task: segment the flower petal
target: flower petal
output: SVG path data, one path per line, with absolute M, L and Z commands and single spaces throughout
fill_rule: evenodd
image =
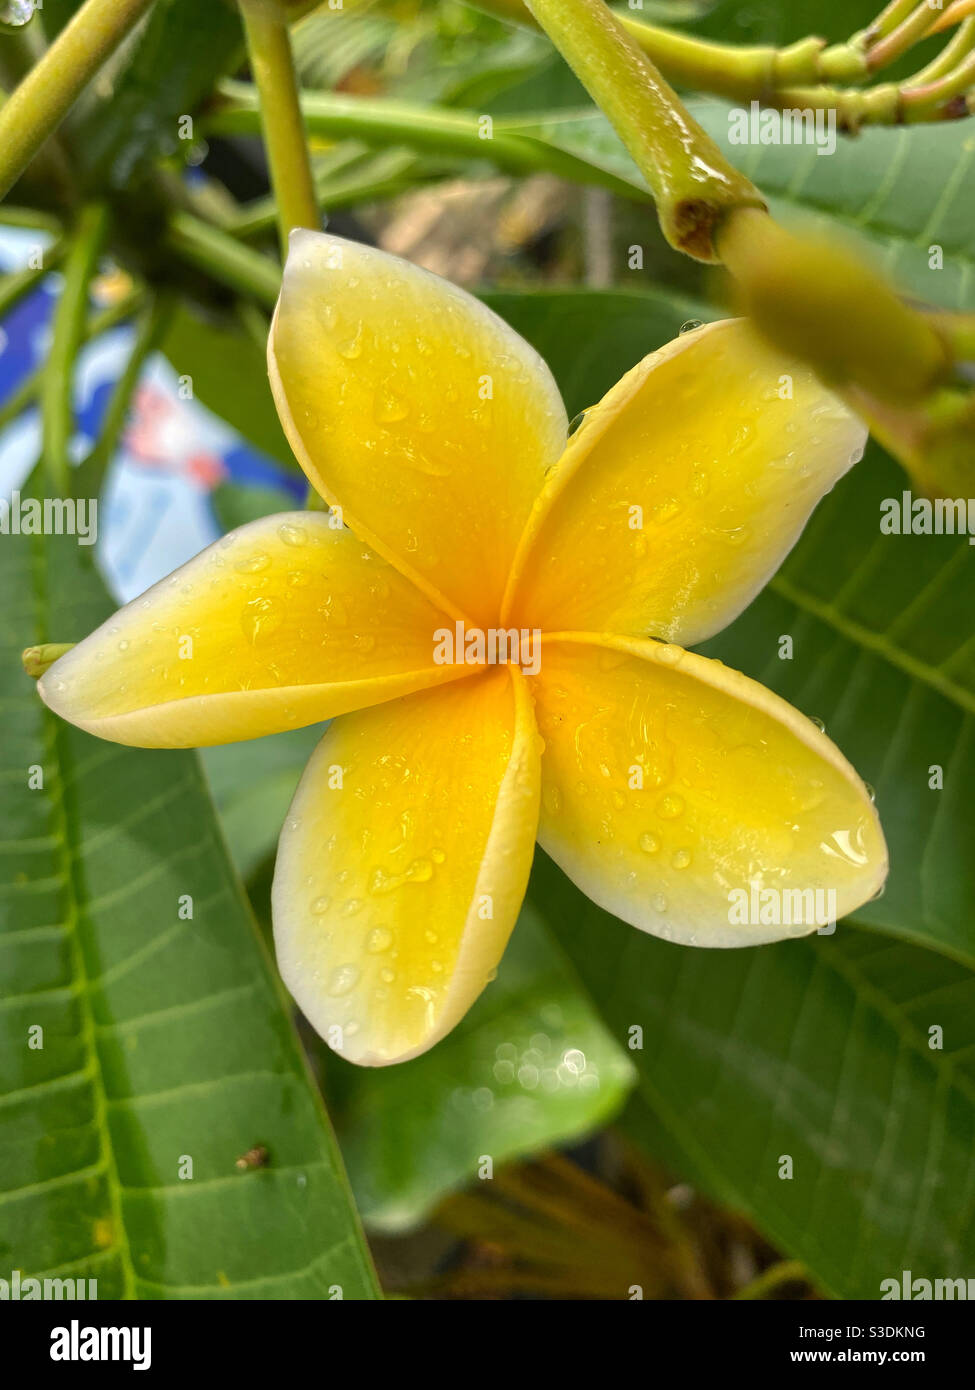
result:
M 670 940 L 702 946 L 750 945 L 809 932 L 823 921 L 809 909 L 829 907 L 828 890 L 835 891 L 835 920 L 874 895 L 885 881 L 887 850 L 876 813 L 863 783 L 832 742 L 806 717 L 757 683 L 719 663 L 666 644 L 636 639 L 578 635 L 572 640 L 545 640 L 540 675 L 533 680 L 537 717 L 545 745 L 539 842 L 578 886 L 603 908 L 641 929 Z M 758 913 L 752 910 L 751 888 L 776 891 Z M 785 890 L 802 892 L 803 899 L 782 896 Z
M 324 512 L 298 512 L 269 515 L 229 534 L 122 609 L 52 666 L 38 685 L 44 701 L 63 718 L 103 738 L 143 747 L 186 747 L 231 742 L 305 725 L 470 673 L 471 668 L 434 664 L 433 632 L 447 620 L 412 584 L 346 530 L 332 526 Z
M 587 415 L 540 496 L 519 552 L 504 618 L 549 630 L 610 631 L 695 644 L 722 628 L 746 606 L 792 548 L 816 502 L 861 455 L 867 430 L 805 367 L 768 349 L 743 320 L 719 322 L 681 336 L 635 366 Z
M 516 545 L 547 468 L 559 457 L 566 438 L 566 416 L 556 385 L 542 359 L 491 310 L 448 282 L 384 252 L 321 233 L 294 232 L 269 343 L 269 367 L 274 394 L 285 431 L 311 482 L 361 537 L 458 616 L 486 626 L 494 622 Z
M 272 896 L 275 943 L 281 977 L 316 1030 L 349 1061 L 382 1066 L 426 1051 L 452 1028 L 482 991 L 499 961 L 520 908 L 532 859 L 538 811 L 540 744 L 524 679 L 516 668 L 494 668 L 489 673 L 338 720 L 324 736 L 300 783 L 281 837 Z

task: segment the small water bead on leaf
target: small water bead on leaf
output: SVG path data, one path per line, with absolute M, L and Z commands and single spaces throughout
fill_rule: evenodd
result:
M 810 722 L 814 724 L 821 732 L 825 732 L 826 726 L 824 721 L 819 716 L 809 716 Z
M 642 851 L 649 855 L 657 854 L 660 848 L 660 840 L 650 832 L 644 832 L 639 839 L 639 846 Z
M 679 334 L 682 336 L 689 333 L 695 332 L 704 326 L 704 321 L 696 319 L 691 319 L 684 322 L 679 329 Z
M 569 423 L 567 429 L 567 433 L 570 437 L 581 428 L 592 408 L 588 407 L 578 413 Z
M 671 863 L 674 868 L 680 870 L 688 868 L 692 861 L 692 856 L 690 851 L 685 848 L 676 850 L 672 857 Z
M 393 933 L 386 927 L 376 927 L 369 932 L 366 939 L 366 950 L 371 954 L 381 954 L 390 948 L 394 940 Z

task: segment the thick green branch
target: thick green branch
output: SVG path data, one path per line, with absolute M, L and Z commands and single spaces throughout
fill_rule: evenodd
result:
M 615 128 L 653 192 L 662 229 L 671 245 L 702 261 L 717 262 L 714 230 L 729 210 L 744 206 L 764 208 L 762 196 L 746 177 L 729 164 L 717 146 L 690 115 L 642 49 L 629 36 L 601 0 L 527 0 L 533 14 Z
M 263 132 L 277 210 L 282 253 L 286 258 L 290 231 L 297 227 L 316 229 L 320 227 L 319 209 L 310 165 L 306 135 L 299 102 L 296 78 L 287 24 L 274 0 L 239 0 L 246 33 L 250 65 L 260 97 Z
M 6 194 L 47 139 L 59 125 L 79 94 L 104 62 L 151 6 L 154 0 L 86 0 L 46 53 L 0 108 L 0 198 Z

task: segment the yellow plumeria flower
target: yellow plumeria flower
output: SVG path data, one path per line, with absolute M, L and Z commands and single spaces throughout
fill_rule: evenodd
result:
M 886 847 L 869 793 L 840 752 L 808 718 L 746 676 L 683 649 L 724 627 L 763 585 L 795 541 L 814 504 L 862 452 L 864 429 L 802 366 L 769 353 L 741 320 L 720 322 L 682 336 L 638 364 L 593 408 L 572 438 L 555 381 L 537 353 L 485 306 L 453 286 L 392 256 L 320 233 L 295 232 L 269 344 L 270 377 L 283 426 L 310 481 L 333 510 L 270 516 L 234 531 L 126 607 L 56 663 L 41 682 L 42 698 L 63 717 L 98 736 L 143 747 L 183 747 L 251 738 L 335 717 L 305 770 L 281 837 L 272 897 L 275 939 L 281 975 L 316 1030 L 351 1061 L 378 1066 L 425 1052 L 461 1018 L 493 975 L 521 907 L 536 840 L 595 902 L 643 931 L 700 947 L 754 944 L 815 929 L 817 921 L 742 923 L 729 905 L 736 893 L 829 891 L 841 916 L 875 894 L 886 876 Z

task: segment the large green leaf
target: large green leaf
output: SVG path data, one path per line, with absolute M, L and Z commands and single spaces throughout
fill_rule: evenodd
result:
M 917 1278 L 968 1277 L 975 1261 L 975 976 L 944 957 L 840 924 L 835 935 L 741 950 L 694 950 L 647 937 L 596 908 L 539 854 L 530 897 L 551 924 L 619 1043 L 630 1046 L 639 1077 L 628 1126 L 644 1143 L 723 1202 L 747 1212 L 778 1247 L 802 1260 L 819 1283 L 839 1297 L 880 1298 L 880 1281 L 910 1269 Z M 932 1046 L 935 1027 L 943 1029 L 943 1051 Z
M 53 718 L 19 668 L 19 650 L 31 642 L 82 637 L 111 610 L 87 551 L 68 538 L 4 538 L 0 551 L 0 696 L 4 732 L 0 770 L 0 979 L 0 1249 L 6 1269 L 97 1279 L 100 1297 L 329 1298 L 339 1286 L 346 1298 L 373 1296 L 375 1281 L 329 1124 L 306 1068 L 282 995 L 227 856 L 194 753 L 139 751 L 101 742 Z M 235 1161 L 258 1146 L 267 1149 L 267 1165 L 238 1171 Z

